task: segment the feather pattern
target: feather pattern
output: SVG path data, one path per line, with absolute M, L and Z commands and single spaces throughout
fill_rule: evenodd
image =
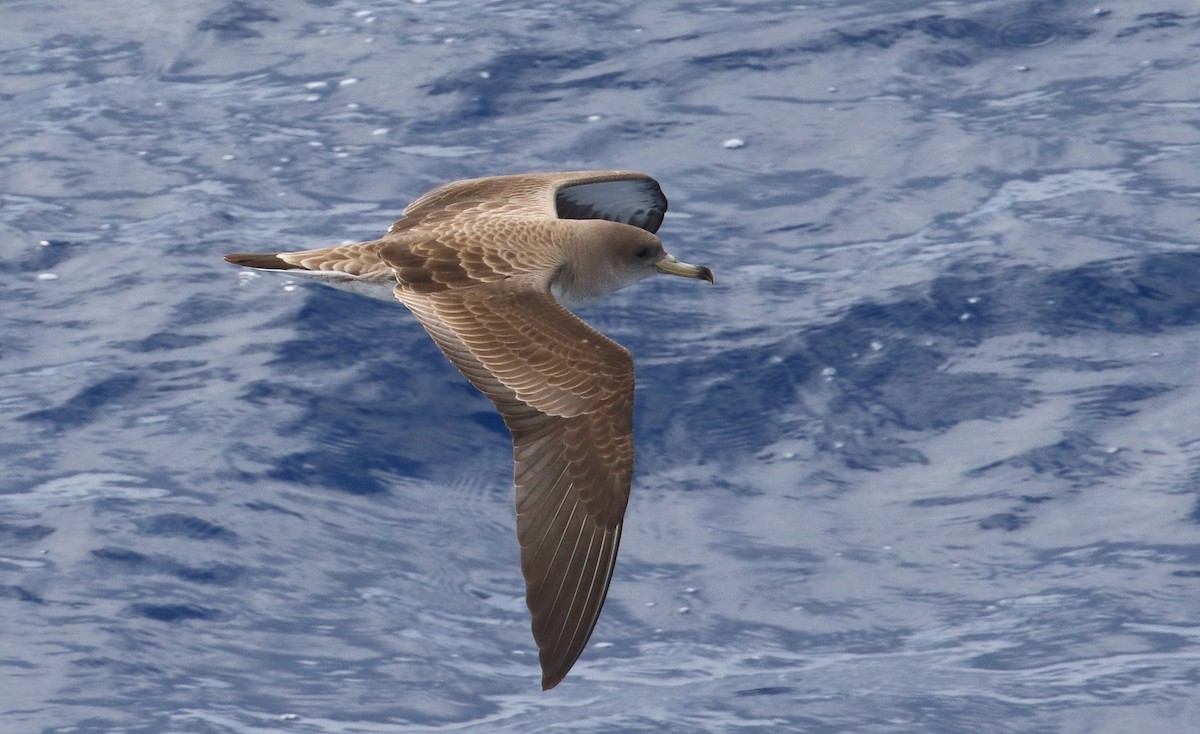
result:
M 513 436 L 518 538 L 534 637 L 539 646 L 544 688 L 553 687 L 564 677 L 583 650 L 597 622 L 614 569 L 624 511 L 628 500 L 633 461 L 632 424 L 633 372 L 629 353 L 562 309 L 566 319 L 576 320 L 579 330 L 601 337 L 596 351 L 580 349 L 582 359 L 601 360 L 613 355 L 626 366 L 613 371 L 612 385 L 607 378 L 574 392 L 565 389 L 544 397 L 551 405 L 571 404 L 570 416 L 544 412 L 520 396 L 525 381 L 516 381 L 520 387 L 509 385 L 491 365 L 521 360 L 520 354 L 504 349 L 488 352 L 474 327 L 463 328 L 472 311 L 462 305 L 462 294 L 445 294 L 433 297 L 410 294 L 397 287 L 397 296 L 413 312 L 449 360 L 494 403 Z M 510 297 L 475 294 L 468 299 L 479 302 Z M 496 338 L 501 343 L 514 334 L 510 331 Z M 591 401 L 577 396 L 590 391 Z M 580 543 L 585 534 L 590 539 L 585 547 Z

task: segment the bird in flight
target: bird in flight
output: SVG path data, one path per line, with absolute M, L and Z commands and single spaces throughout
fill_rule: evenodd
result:
M 305 277 L 339 288 L 402 303 L 413 313 L 452 364 L 495 405 L 512 435 L 518 539 L 534 638 L 539 648 L 543 691 L 559 684 L 581 654 L 597 622 L 613 574 L 633 470 L 632 422 L 634 375 L 631 353 L 567 310 L 658 273 L 714 282 L 710 268 L 683 263 L 666 253 L 656 234 L 668 206 L 658 182 L 644 174 L 619 170 L 508 175 L 457 181 L 431 190 L 411 203 L 383 237 L 372 241 L 304 251 L 225 255 L 229 263 Z

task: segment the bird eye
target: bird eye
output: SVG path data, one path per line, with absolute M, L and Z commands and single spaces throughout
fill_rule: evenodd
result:
M 634 254 L 639 259 L 644 259 L 650 256 L 654 249 L 648 246 L 644 246 L 637 249 Z

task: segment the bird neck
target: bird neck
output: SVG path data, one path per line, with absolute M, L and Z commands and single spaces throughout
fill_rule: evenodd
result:
M 551 292 L 558 301 L 569 308 L 593 302 L 605 294 L 628 285 L 618 275 L 604 231 L 610 223 L 593 220 L 565 220 L 559 222 L 558 236 L 562 262 L 551 282 Z

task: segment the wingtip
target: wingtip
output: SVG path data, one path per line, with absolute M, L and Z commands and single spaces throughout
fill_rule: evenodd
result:
M 541 688 L 543 692 L 551 689 L 557 686 L 566 676 L 570 669 L 569 664 L 564 671 L 561 661 L 554 661 L 545 658 L 544 651 L 539 651 L 539 661 L 541 669 Z

